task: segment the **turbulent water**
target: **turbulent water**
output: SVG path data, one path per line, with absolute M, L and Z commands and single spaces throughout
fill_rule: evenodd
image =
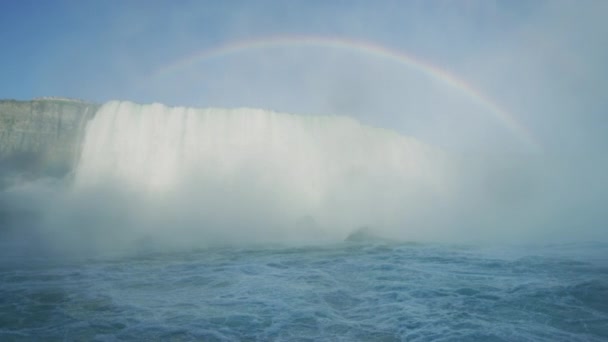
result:
M 317 341 L 601 341 L 608 338 L 608 246 L 599 244 L 487 249 L 459 246 L 381 243 L 377 242 L 346 242 L 330 246 L 289 248 L 225 248 L 161 254 L 157 253 L 124 258 L 102 257 L 76 261 L 12 260 L 15 264 L 5 264 L 0 271 L 0 340 L 84 340 L 107 341 L 123 340 L 220 341 Z

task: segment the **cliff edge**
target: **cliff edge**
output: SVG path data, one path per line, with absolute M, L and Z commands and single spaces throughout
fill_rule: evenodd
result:
M 41 98 L 28 101 L 0 100 L 0 176 L 20 175 L 26 177 L 33 177 L 50 176 L 59 177 L 68 173 L 72 168 L 77 160 L 80 150 L 80 146 L 87 123 L 95 114 L 100 105 L 78 100 L 60 98 Z

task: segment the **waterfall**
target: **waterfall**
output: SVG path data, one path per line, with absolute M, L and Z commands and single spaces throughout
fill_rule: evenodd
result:
M 198 109 L 178 107 L 172 108 L 160 104 L 144 105 L 117 101 L 104 104 L 88 125 L 74 179 L 74 192 L 116 191 L 121 195 L 112 197 L 124 201 L 129 216 L 139 217 L 136 222 L 180 230 L 184 225 L 204 238 L 211 236 L 232 236 L 298 238 L 303 235 L 342 238 L 355 229 L 366 226 L 396 229 L 403 226 L 430 199 L 441 194 L 446 187 L 443 167 L 444 159 L 441 152 L 413 138 L 404 136 L 390 130 L 366 126 L 351 118 L 339 116 L 314 116 L 287 114 L 257 109 Z

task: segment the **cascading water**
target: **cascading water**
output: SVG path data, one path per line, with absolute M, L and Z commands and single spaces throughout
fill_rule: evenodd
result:
M 104 105 L 88 125 L 79 163 L 75 172 L 74 191 L 78 193 L 114 188 L 114 199 L 125 202 L 131 225 L 136 220 L 140 230 L 151 232 L 150 226 L 169 226 L 173 229 L 185 229 L 204 240 L 242 238 L 269 241 L 308 238 L 342 239 L 355 229 L 366 225 L 382 231 L 395 231 L 403 228 L 430 198 L 441 195 L 447 185 L 441 164 L 444 158 L 441 152 L 413 139 L 388 130 L 369 127 L 347 117 L 294 115 L 254 109 L 211 109 L 171 108 L 159 104 L 139 105 L 128 102 L 111 102 Z

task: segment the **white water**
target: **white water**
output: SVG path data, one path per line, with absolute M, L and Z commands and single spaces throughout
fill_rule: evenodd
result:
M 100 206 L 114 208 L 98 216 L 115 220 L 105 225 L 127 224 L 147 233 L 156 230 L 178 230 L 187 228 L 191 238 L 232 240 L 237 239 L 264 241 L 314 239 L 344 239 L 352 231 L 363 226 L 409 238 L 415 230 L 407 231 L 409 225 L 423 214 L 430 201 L 435 201 L 443 196 L 448 186 L 443 167 L 444 157 L 441 152 L 414 139 L 383 129 L 368 127 L 348 117 L 292 115 L 253 109 L 211 109 L 171 108 L 159 104 L 139 105 L 128 102 L 111 102 L 104 105 L 88 125 L 79 164 L 75 174 L 75 193 L 112 193 Z

